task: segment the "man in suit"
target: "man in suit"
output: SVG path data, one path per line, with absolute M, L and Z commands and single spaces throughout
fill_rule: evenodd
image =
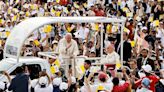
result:
M 91 61 L 90 60 L 86 60 L 84 63 L 85 72 L 83 76 L 79 81 L 79 85 L 82 86 L 84 85 L 84 79 L 85 77 L 88 78 L 90 74 Z
M 131 52 L 132 48 L 130 43 L 126 40 L 128 40 L 128 32 L 123 32 L 123 61 L 125 61 L 125 63 L 123 64 L 128 65 L 127 61 L 128 63 L 128 61 L 131 57 Z M 114 47 L 116 47 L 116 51 L 121 57 L 121 41 L 118 45 L 116 42 L 116 46 Z M 119 35 L 118 34 L 118 36 L 119 36 Z
M 137 66 L 139 70 L 141 69 L 142 65 L 144 65 L 149 64 L 152 68 L 154 71 L 154 61 L 151 59 L 150 58 L 148 55 L 149 50 L 144 48 L 144 49 L 141 50 L 141 52 L 140 56 L 137 60 Z
M 30 92 L 28 91 L 29 85 L 29 76 L 24 73 L 24 71 L 23 67 L 17 67 L 16 71 L 16 75 L 15 78 L 12 79 L 9 87 L 8 90 L 14 92 Z

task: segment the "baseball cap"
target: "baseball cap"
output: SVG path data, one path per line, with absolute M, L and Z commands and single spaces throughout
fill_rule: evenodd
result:
M 147 30 L 147 27 L 144 26 L 144 28 L 143 26 L 141 30 Z
M 3 90 L 5 89 L 5 83 L 4 82 L 0 82 L 0 89 Z
M 140 22 L 136 25 L 141 26 L 142 26 L 142 23 Z
M 57 45 L 58 41 L 54 40 L 53 39 L 52 44 L 55 44 L 56 43 Z
M 152 71 L 152 67 L 151 66 L 147 64 L 148 65 L 143 65 L 142 68 L 145 72 L 150 73 Z
M 107 79 L 107 74 L 103 72 L 99 72 L 98 78 L 100 79 L 104 78 Z
M 62 78 L 55 78 L 53 81 L 53 85 L 55 86 L 59 86 L 62 82 Z
M 60 87 L 59 87 L 61 91 L 67 90 L 68 88 L 68 84 L 66 82 L 62 82 L 60 85 Z
M 142 82 L 141 82 L 145 87 L 149 87 L 150 83 L 150 80 L 147 78 L 143 78 Z
M 48 83 L 48 79 L 45 75 L 44 77 L 40 77 L 39 80 L 39 84 L 42 85 L 47 85 Z

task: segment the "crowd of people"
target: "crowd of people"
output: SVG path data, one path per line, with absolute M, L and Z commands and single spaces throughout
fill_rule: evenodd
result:
M 49 51 L 58 52 L 62 56 L 67 56 L 71 59 L 78 55 L 80 56 L 93 57 L 100 57 L 101 41 L 101 37 L 100 32 L 103 31 L 104 33 L 103 41 L 104 46 L 103 48 L 105 57 L 101 61 L 102 65 L 100 70 L 93 73 L 91 70 L 91 68 L 93 61 L 87 60 L 85 61 L 83 66 L 85 71 L 80 78 L 73 77 L 74 70 L 73 70 L 68 66 L 64 67 L 65 69 L 58 67 L 59 69 L 54 72 L 53 78 L 46 74 L 44 71 L 40 72 L 40 78 L 33 80 L 29 80 L 28 75 L 27 77 L 23 68 L 19 67 L 16 78 L 12 79 L 12 80 L 8 77 L 10 81 L 9 87 L 5 83 L 0 83 L 0 91 L 4 92 L 3 91 L 7 89 L 16 92 L 28 92 L 29 85 L 31 85 L 31 91 L 38 92 L 46 92 L 44 91 L 53 92 L 132 92 L 130 91 L 143 92 L 147 91 L 150 92 L 164 92 L 164 23 L 164 0 L 46 0 L 28 0 L 21 1 L 23 0 L 9 0 L 11 1 L 0 0 L 0 35 L 1 55 L 3 58 L 3 50 L 6 39 L 9 35 L 13 27 L 22 21 L 28 18 L 35 17 L 64 17 L 71 16 L 73 17 L 94 16 L 111 17 L 109 18 L 118 17 L 125 17 L 126 21 L 123 34 L 123 61 L 120 61 L 121 52 L 120 54 L 121 46 L 120 40 L 121 36 L 121 28 L 119 24 L 105 23 L 57 23 L 44 26 L 38 29 L 32 34 L 29 37 L 26 41 L 22 49 L 21 56 L 38 56 L 38 52 L 44 51 L 45 52 Z M 23 77 L 22 80 L 26 81 L 26 86 L 25 84 L 20 87 L 21 81 L 17 86 L 17 82 L 14 81 L 19 79 Z M 116 64 L 119 62 L 123 62 L 123 65 L 121 69 L 116 70 Z M 71 60 L 63 59 L 63 62 L 67 65 L 73 65 Z M 52 66 L 55 60 L 51 59 L 50 63 Z M 3 75 L 9 76 L 5 71 Z

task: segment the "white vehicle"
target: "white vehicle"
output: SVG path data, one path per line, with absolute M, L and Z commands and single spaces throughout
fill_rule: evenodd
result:
M 37 17 L 33 18 L 30 18 L 23 21 L 14 27 L 11 32 L 7 40 L 6 41 L 4 49 L 4 58 L 1 62 L 0 60 L 0 71 L 7 71 L 9 74 L 14 76 L 15 74 L 15 70 L 18 66 L 22 66 L 24 64 L 28 66 L 29 70 L 30 71 L 32 71 L 31 73 L 35 73 L 31 70 L 30 69 L 35 69 L 35 71 L 37 71 L 34 76 L 31 74 L 30 75 L 31 78 L 32 76 L 37 78 L 38 76 L 38 72 L 45 69 L 46 69 L 46 72 L 51 76 L 50 70 L 50 66 L 47 60 L 35 57 L 24 57 L 20 58 L 20 54 L 23 46 L 26 40 L 34 31 L 43 26 L 47 24 L 60 23 L 91 23 L 95 22 L 100 23 L 118 23 L 121 28 L 121 42 L 123 42 L 123 28 L 125 23 L 125 19 L 116 18 L 100 17 Z M 103 30 L 101 30 L 101 57 L 103 54 Z M 5 77 L 2 76 L 4 75 L 0 75 L 0 81 L 5 81 Z M 123 56 L 123 46 L 121 43 L 121 52 Z M 122 62 L 123 58 L 121 55 L 121 60 Z M 102 27 L 101 27 L 102 29 L 104 28 Z
M 39 58 L 35 57 L 23 57 L 19 59 L 19 62 L 17 62 L 17 60 L 12 58 L 8 58 L 4 59 L 1 61 L 0 62 L 0 72 L 5 71 L 13 78 L 16 74 L 15 73 L 16 68 L 23 65 L 26 65 L 28 68 L 29 75 L 31 80 L 34 79 L 38 78 L 39 76 L 39 72 L 45 70 L 46 70 L 47 73 L 50 77 L 51 75 L 50 68 L 50 64 L 44 59 Z M 0 76 L 0 81 L 7 82 L 8 82 L 7 78 L 3 75 L 1 73 Z

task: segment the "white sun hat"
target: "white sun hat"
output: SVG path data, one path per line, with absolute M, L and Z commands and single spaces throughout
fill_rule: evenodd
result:
M 55 78 L 53 81 L 53 85 L 55 86 L 59 86 L 62 82 L 62 79 L 60 78 Z
M 67 90 L 68 88 L 68 83 L 64 82 L 63 81 L 60 85 L 60 87 L 59 87 L 61 91 Z
M 42 85 L 48 85 L 48 79 L 45 75 L 44 77 L 40 77 L 39 80 L 39 84 Z
M 148 65 L 143 65 L 142 68 L 145 72 L 150 73 L 151 73 L 152 69 L 152 67 L 151 66 L 147 64 Z
M 3 90 L 5 89 L 5 83 L 4 82 L 0 82 L 0 89 Z

